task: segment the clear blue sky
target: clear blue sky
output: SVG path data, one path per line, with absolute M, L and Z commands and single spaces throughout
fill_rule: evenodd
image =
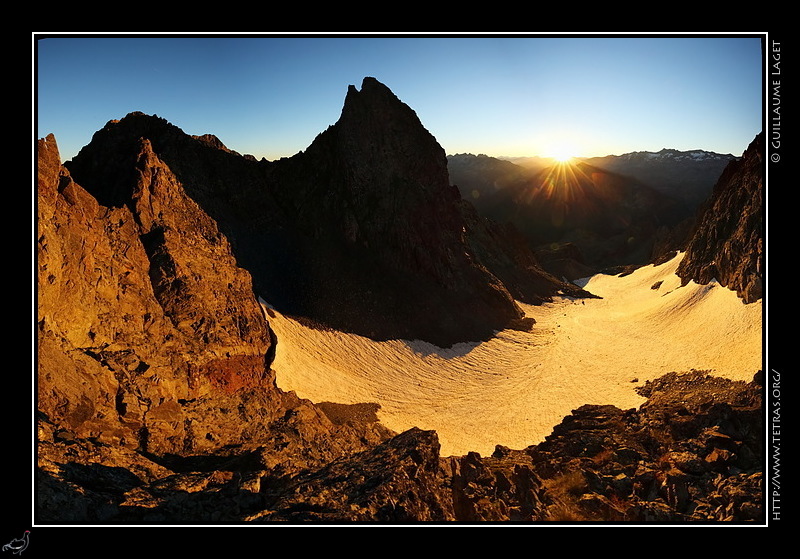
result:
M 108 120 L 121 118 L 133 110 L 159 115 L 189 134 L 215 133 L 230 149 L 273 160 L 305 149 L 317 135 L 338 119 L 349 84 L 359 87 L 364 76 L 376 77 L 412 108 L 448 153 L 482 153 L 494 156 L 544 155 L 557 140 L 570 143 L 577 155 L 594 156 L 667 148 L 699 149 L 739 155 L 762 128 L 763 94 L 761 43 L 758 37 L 555 37 L 322 37 L 220 37 L 65 37 L 34 40 L 34 83 L 37 138 L 54 133 L 64 161 L 75 155 Z

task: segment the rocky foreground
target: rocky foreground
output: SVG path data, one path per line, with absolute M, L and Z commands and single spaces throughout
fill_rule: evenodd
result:
M 760 375 L 749 384 L 712 377 L 699 370 L 683 374 L 671 373 L 641 389 L 649 400 L 638 409 L 622 410 L 612 406 L 584 405 L 563 421 L 544 442 L 519 451 L 499 446 L 491 456 L 440 457 L 436 432 L 413 429 L 324 463 L 322 448 L 313 457 L 308 449 L 309 435 L 300 416 L 291 413 L 271 426 L 281 434 L 281 446 L 296 449 L 296 469 L 274 464 L 275 448 L 263 447 L 231 457 L 158 457 L 77 437 L 43 417 L 39 417 L 38 516 L 42 523 L 214 523 L 279 521 L 329 523 L 368 521 L 389 523 L 517 521 L 550 522 L 621 521 L 635 523 L 694 521 L 763 521 L 763 420 Z M 338 418 L 353 429 L 377 428 L 368 417 Z M 332 425 L 315 433 L 316 443 L 324 448 L 332 443 Z

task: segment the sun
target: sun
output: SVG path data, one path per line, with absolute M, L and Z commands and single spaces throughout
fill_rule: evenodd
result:
M 556 161 L 560 163 L 567 163 L 573 160 L 575 156 L 574 156 L 572 152 L 568 151 L 564 151 L 562 152 L 554 152 L 551 157 Z
M 554 160 L 559 163 L 567 163 L 573 160 L 577 155 L 577 148 L 571 142 L 561 141 L 551 145 L 546 151 L 544 155 Z

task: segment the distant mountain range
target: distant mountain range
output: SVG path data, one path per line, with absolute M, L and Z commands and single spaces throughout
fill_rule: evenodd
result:
M 686 151 L 664 149 L 658 152 L 635 152 L 624 155 L 577 159 L 573 163 L 558 165 L 548 158 L 534 157 L 507 160 L 483 155 L 459 154 L 447 156 L 450 179 L 482 215 L 501 223 L 510 222 L 522 233 L 532 248 L 551 250 L 554 243 L 578 247 L 580 261 L 595 270 L 607 267 L 645 263 L 653 257 L 653 248 L 665 228 L 673 228 L 695 215 L 701 202 L 707 199 L 726 165 L 737 158 L 729 154 L 719 154 L 700 150 Z
M 656 152 L 634 152 L 621 155 L 590 158 L 584 160 L 585 162 L 607 170 L 630 176 L 665 194 L 676 198 L 693 207 L 707 199 L 715 183 L 728 163 L 739 158 L 730 154 L 722 154 L 701 150 L 681 151 L 666 148 Z
M 706 199 L 711 194 L 711 189 L 727 163 L 741 158 L 730 154 L 723 154 L 702 150 L 683 151 L 665 148 L 657 152 L 639 151 L 618 155 L 584 158 L 576 158 L 576 160 L 609 171 L 629 176 L 665 194 L 695 205 Z M 539 156 L 521 157 L 490 157 L 485 155 L 455 154 L 447 157 L 452 164 L 450 168 L 451 176 L 455 173 L 457 178 L 468 183 L 479 178 L 488 176 L 501 184 L 517 175 L 524 175 L 531 171 L 538 172 L 552 165 L 553 159 Z

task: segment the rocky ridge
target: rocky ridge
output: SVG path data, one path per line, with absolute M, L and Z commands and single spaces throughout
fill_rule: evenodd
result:
M 686 151 L 664 148 L 657 152 L 635 152 L 614 156 L 590 158 L 586 161 L 601 168 L 635 178 L 667 195 L 682 201 L 690 211 L 708 198 L 717 179 L 728 163 L 739 159 L 731 154 L 723 154 L 701 150 L 690 150 Z
M 764 247 L 764 196 L 763 192 L 765 147 L 763 133 L 759 133 L 739 160 L 730 162 L 717 182 L 710 198 L 698 213 L 696 225 L 686 249 L 686 254 L 677 272 L 685 282 L 692 280 L 702 285 L 714 280 L 738 293 L 745 302 L 749 303 L 763 297 Z

